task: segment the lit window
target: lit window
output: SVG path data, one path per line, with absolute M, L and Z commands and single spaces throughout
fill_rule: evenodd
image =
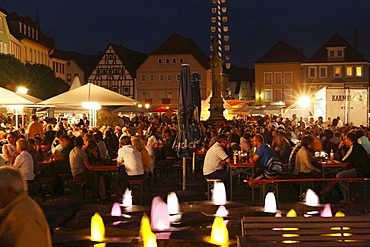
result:
M 334 77 L 336 77 L 337 78 L 342 76 L 341 67 L 342 66 L 334 66 L 333 69 L 334 73 Z
M 272 95 L 273 97 L 272 93 L 272 89 L 265 89 L 265 102 L 271 102 L 272 100 Z
M 316 67 L 312 66 L 310 67 L 308 67 L 308 77 L 311 78 L 316 78 Z
M 272 83 L 272 72 L 265 72 L 264 75 L 264 84 L 267 85 L 271 85 Z
M 346 66 L 346 77 L 352 77 L 353 75 L 353 70 L 352 66 Z
M 356 66 L 356 77 L 362 77 L 363 76 L 362 69 L 364 67 L 360 66 Z

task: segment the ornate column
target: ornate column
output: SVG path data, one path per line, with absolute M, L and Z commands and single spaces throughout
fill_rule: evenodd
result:
M 223 114 L 224 109 L 223 104 L 223 99 L 221 96 L 222 74 L 222 66 L 223 62 L 220 57 L 218 53 L 217 44 L 217 40 L 213 35 L 211 38 L 212 51 L 211 60 L 209 63 L 211 68 L 212 74 L 212 96 L 210 100 L 210 116 L 208 120 L 212 122 L 218 122 L 225 121 Z

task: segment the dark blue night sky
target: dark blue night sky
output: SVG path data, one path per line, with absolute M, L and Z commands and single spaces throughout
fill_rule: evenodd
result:
M 206 0 L 104 0 L 0 0 L 1 6 L 9 12 L 16 12 L 20 15 L 35 17 L 38 9 L 43 32 L 48 36 L 55 38 L 57 49 L 72 50 L 88 54 L 93 54 L 104 49 L 109 41 L 141 52 L 150 53 L 166 39 L 170 34 L 175 32 L 187 38 L 192 39 L 209 55 L 210 22 L 212 1 Z M 250 66 L 279 40 L 283 40 L 296 47 L 303 47 L 305 55 L 309 56 L 323 45 L 334 33 L 339 32 L 353 45 L 353 32 L 357 27 L 360 37 L 360 50 L 370 60 L 370 0 L 227 0 L 230 33 L 231 61 L 236 66 Z

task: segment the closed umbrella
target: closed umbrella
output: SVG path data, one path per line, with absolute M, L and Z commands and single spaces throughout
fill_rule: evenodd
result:
M 191 157 L 195 150 L 195 146 L 197 141 L 197 132 L 199 135 L 198 124 L 195 118 L 194 112 L 195 108 L 199 108 L 200 103 L 195 106 L 194 101 L 194 96 L 200 98 L 199 96 L 195 95 L 195 89 L 190 77 L 190 70 L 189 65 L 183 64 L 181 70 L 179 87 L 178 102 L 178 132 L 173 146 L 177 151 L 177 156 L 183 158 L 183 182 L 182 189 L 185 190 L 186 188 L 186 157 Z M 198 92 L 199 90 L 199 81 L 198 83 Z M 199 91 L 197 95 L 200 95 Z M 198 112 L 196 115 L 198 116 Z

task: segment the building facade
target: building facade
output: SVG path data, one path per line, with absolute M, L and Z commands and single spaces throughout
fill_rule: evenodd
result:
M 135 98 L 135 93 L 136 71 L 138 68 L 144 61 L 147 57 L 146 54 L 131 50 L 127 48 L 117 45 L 110 43 L 105 50 L 100 60 L 91 73 L 88 78 L 88 82 L 89 82 L 116 92 L 131 98 Z
M 305 92 L 305 88 L 301 84 L 301 64 L 306 58 L 302 51 L 290 45 L 283 41 L 279 41 L 260 58 L 255 63 L 255 100 L 257 105 L 262 105 L 280 102 L 286 105 L 289 105 L 293 103 Z
M 163 106 L 171 108 L 177 108 L 179 84 L 180 80 L 181 64 L 189 64 L 191 73 L 197 73 L 199 77 L 200 83 L 201 98 L 205 100 L 210 93 L 212 84 L 211 82 L 212 78 L 211 71 L 208 64 L 209 60 L 208 56 L 191 40 L 174 33 L 167 38 L 161 45 L 152 52 L 141 66 L 137 70 L 137 100 L 143 104 L 148 103 L 153 108 Z
M 353 46 L 338 33 L 335 34 L 307 60 L 301 64 L 301 83 L 307 88 L 309 93 L 315 92 L 321 88 L 325 87 L 344 88 L 368 88 L 369 84 L 369 61 L 365 58 L 363 54 L 358 51 L 358 44 L 356 44 L 356 31 L 355 34 L 355 45 Z

